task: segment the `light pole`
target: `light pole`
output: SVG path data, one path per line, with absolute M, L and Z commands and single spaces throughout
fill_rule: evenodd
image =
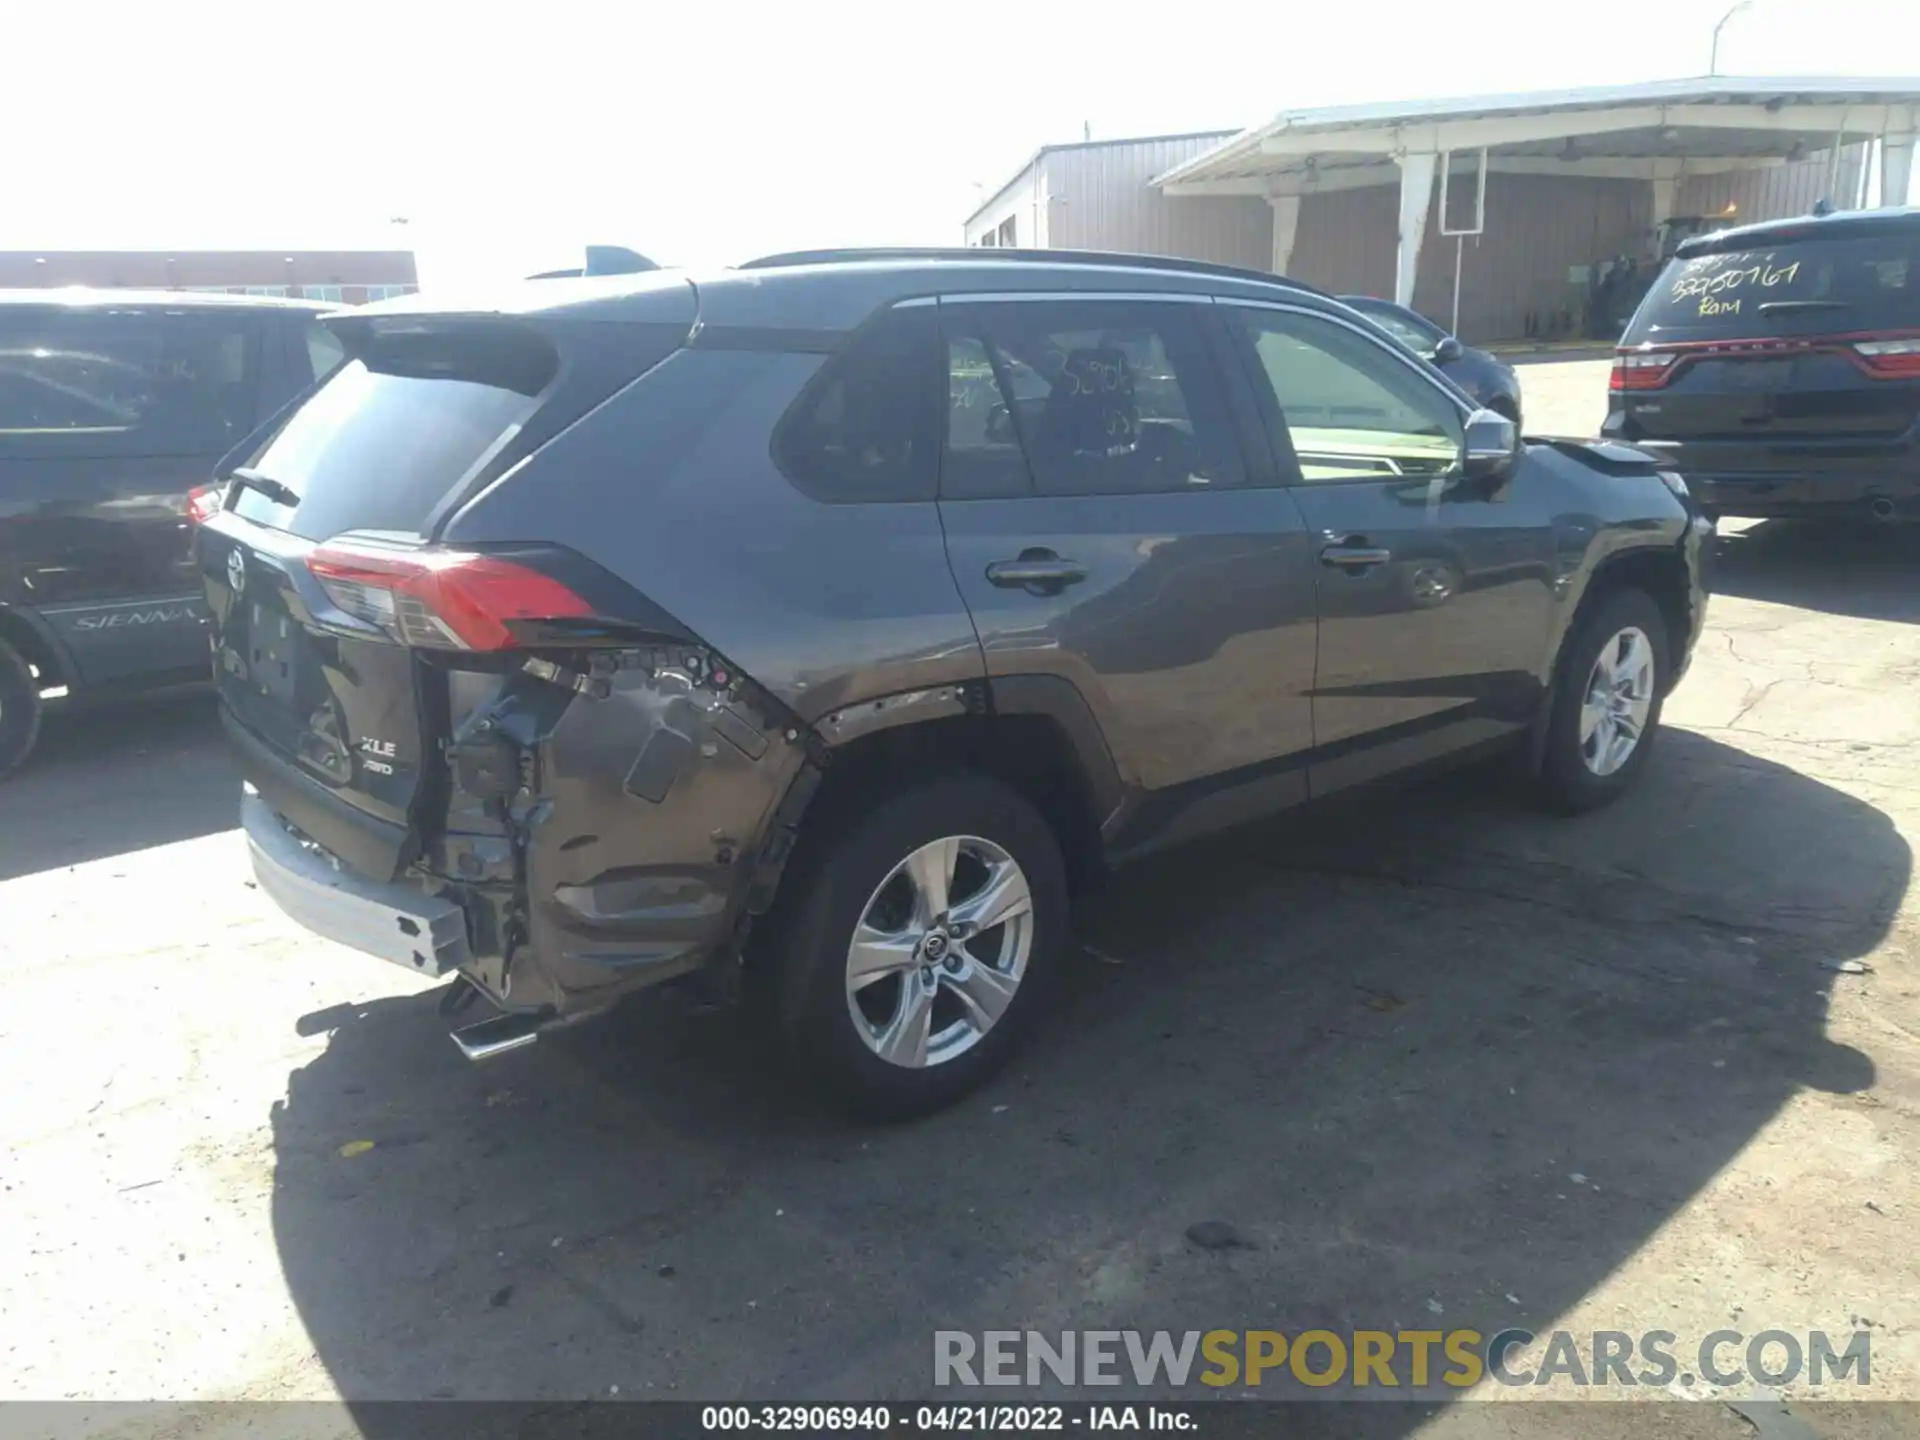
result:
M 1721 17 L 1713 28 L 1710 58 L 1709 77 L 1718 75 L 1718 54 L 1721 32 L 1730 20 L 1736 15 L 1750 8 L 1754 0 L 1737 0 Z

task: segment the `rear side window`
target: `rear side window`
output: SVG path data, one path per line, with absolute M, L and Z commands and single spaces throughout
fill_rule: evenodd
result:
M 1850 236 L 1791 238 L 1770 245 L 1671 260 L 1645 297 L 1622 341 L 1627 344 L 1686 339 L 1749 338 L 1920 326 L 1920 228 Z
M 932 305 L 920 305 L 886 311 L 863 327 L 840 355 L 830 359 L 803 391 L 776 431 L 773 446 L 778 465 L 801 490 L 814 498 L 835 503 L 924 501 L 934 499 L 938 479 L 940 354 L 938 324 Z
M 559 363 L 552 347 L 537 335 L 474 329 L 396 336 L 371 343 L 364 354 L 341 365 L 247 464 L 301 497 L 298 506 L 283 506 L 250 487 L 239 490 L 234 507 L 242 517 L 320 541 L 351 530 L 420 534 L 437 504 L 493 459 L 533 414 Z
M 1012 448 L 1018 445 L 1037 494 L 1060 496 L 1172 493 L 1240 485 L 1246 478 L 1214 364 L 1193 305 L 1093 299 L 948 306 L 948 495 L 1008 494 Z
M 217 456 L 245 436 L 256 422 L 257 360 L 256 322 L 249 316 L 137 310 L 125 311 L 27 306 L 0 308 L 0 456 L 53 458 Z

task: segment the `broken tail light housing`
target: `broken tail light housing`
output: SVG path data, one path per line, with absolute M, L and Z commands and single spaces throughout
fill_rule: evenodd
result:
M 338 541 L 320 547 L 307 559 L 307 567 L 336 606 L 351 616 L 376 627 L 400 643 L 415 647 L 484 651 L 512 649 L 519 645 L 516 624 L 593 616 L 593 607 L 568 587 L 530 567 L 495 556 L 448 550 L 412 550 Z
M 1617 391 L 1654 390 L 1664 385 L 1671 375 L 1678 356 L 1673 352 L 1642 351 L 1616 354 L 1610 378 L 1610 390 Z
M 188 492 L 185 503 L 186 518 L 194 525 L 203 525 L 224 508 L 225 485 L 216 484 L 198 487 Z
M 1920 336 L 1853 342 L 1851 349 L 1861 365 L 1869 374 L 1879 378 L 1920 378 Z

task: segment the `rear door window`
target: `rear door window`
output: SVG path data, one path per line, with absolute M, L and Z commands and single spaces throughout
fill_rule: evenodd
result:
M 437 504 L 485 466 L 518 435 L 558 368 L 552 345 L 532 334 L 504 334 L 477 330 L 397 336 L 368 347 L 366 353 L 343 364 L 245 464 L 300 496 L 298 506 L 283 506 L 254 488 L 240 488 L 233 507 L 241 517 L 319 541 L 352 530 L 420 535 Z
M 1770 245 L 1716 252 L 1671 260 L 1641 304 L 1622 341 L 1629 345 L 1668 340 L 1707 340 L 1831 333 L 1920 326 L 1920 227 L 1907 230 L 1834 237 L 1783 238 Z
M 256 319 L 246 315 L 68 307 L 0 306 L 0 456 L 54 458 L 216 456 L 243 438 L 256 422 L 259 348 Z
M 948 307 L 949 445 L 944 495 L 1016 494 L 1023 479 L 1015 460 L 1022 455 L 1035 493 L 1045 496 L 1117 495 L 1179 492 L 1241 485 L 1247 479 L 1220 382 L 1193 304 L 1089 299 L 1035 302 L 959 304 Z

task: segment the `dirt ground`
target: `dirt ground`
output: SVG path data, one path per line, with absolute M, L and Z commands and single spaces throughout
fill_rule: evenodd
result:
M 1711 625 L 1639 792 L 1611 811 L 1572 823 L 1541 818 L 1474 773 L 1314 825 L 1261 827 L 1145 866 L 1092 905 L 1061 1014 L 996 1085 L 954 1111 L 910 1127 L 861 1128 L 805 1100 L 728 1017 L 692 1013 L 669 996 L 480 1068 L 457 1056 L 430 994 L 396 969 L 307 938 L 252 887 L 234 819 L 237 784 L 204 699 L 55 721 L 42 759 L 0 794 L 0 1396 L 51 1399 L 914 1397 L 930 1389 L 933 1329 L 1481 1328 L 1671 1330 L 1687 1345 L 1713 1330 L 1871 1332 L 1872 1386 L 1843 1396 L 1920 1400 L 1920 907 L 1910 883 L 1920 812 L 1920 538 L 1760 525 L 1724 538 Z M 1632 1434 L 1913 1434 L 1920 1410 L 1834 1411 L 1789 1385 L 1790 1418 L 1743 1416 L 1698 1378 Z M 1527 365 L 1529 429 L 1590 431 L 1602 409 L 1604 363 Z M 1434 1413 L 1375 1409 L 1340 1434 L 1500 1435 L 1508 1405 L 1462 1403 Z M 1208 1251 L 1185 1235 L 1200 1220 L 1226 1221 L 1244 1244 Z

